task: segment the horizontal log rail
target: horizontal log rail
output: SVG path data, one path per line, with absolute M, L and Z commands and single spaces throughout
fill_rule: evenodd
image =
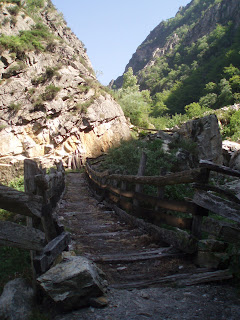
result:
M 110 174 L 107 172 L 99 173 L 94 170 L 90 168 L 89 163 L 86 163 L 86 167 L 88 172 L 93 175 L 94 175 L 99 178 L 105 178 L 107 181 L 110 180 L 122 181 L 130 183 L 148 185 L 157 186 L 161 186 L 181 184 L 191 183 L 199 181 L 199 180 L 201 176 L 201 171 L 200 169 L 196 169 L 175 173 L 169 174 L 165 176 L 144 176 L 126 175 L 114 174 Z M 104 188 L 105 184 L 103 184 Z
M 209 170 L 224 174 L 237 177 L 240 178 L 240 171 L 236 170 L 234 170 L 228 167 L 215 164 L 210 161 L 204 160 L 200 160 L 199 164 L 201 168 L 205 168 Z
M 208 184 L 209 176 L 211 171 L 236 177 L 240 177 L 240 172 L 226 167 L 214 164 L 210 161 L 202 160 L 199 168 L 177 173 L 173 173 L 163 176 L 148 176 L 112 174 L 110 171 L 99 172 L 92 167 L 89 160 L 87 158 L 86 167 L 86 171 L 90 179 L 103 193 L 103 197 L 107 197 L 112 202 L 124 209 L 131 212 L 137 217 L 145 218 L 150 221 L 159 226 L 163 223 L 173 227 L 184 228 L 191 231 L 191 235 L 201 239 L 203 216 L 208 216 L 210 211 L 239 223 L 240 221 L 240 199 L 232 192 L 219 187 Z M 195 190 L 194 199 L 186 199 L 181 201 L 166 199 L 162 197 L 151 196 L 140 192 L 136 192 L 136 185 L 149 185 L 157 187 L 161 190 L 168 185 L 185 184 L 190 182 Z M 192 218 L 182 218 L 169 214 L 162 210 L 168 210 L 178 212 L 188 213 L 192 215 Z M 154 210 L 143 206 L 147 204 L 160 210 Z M 168 242 L 174 243 L 172 237 Z M 130 191 L 125 187 L 129 184 Z
M 70 236 L 62 230 L 53 217 L 52 212 L 60 198 L 65 186 L 65 171 L 62 162 L 56 163 L 56 169 L 51 168 L 49 174 L 46 174 L 46 170 L 39 167 L 35 161 L 27 159 L 24 162 L 24 182 L 25 192 L 21 192 L 0 184 L 0 208 L 7 210 L 15 214 L 27 216 L 27 226 L 23 226 L 9 221 L 0 221 L 0 245 L 16 247 L 31 250 L 31 254 L 34 277 L 44 272 L 49 269 L 54 260 L 59 254 L 66 249 L 70 241 Z M 44 231 L 32 227 L 36 225 Z M 34 257 L 38 251 L 38 256 Z
M 194 195 L 193 202 L 202 207 L 206 209 L 224 217 L 240 223 L 240 205 L 231 201 L 226 200 L 205 191 L 200 191 L 199 189 Z
M 37 195 L 27 194 L 28 193 L 18 191 L 14 189 L 0 184 L 0 208 L 14 213 L 16 214 L 20 214 L 25 216 L 41 218 L 42 214 L 42 205 L 43 199 L 42 197 Z
M 34 257 L 33 262 L 36 272 L 39 275 L 47 271 L 56 258 L 64 251 L 69 244 L 70 242 L 70 234 L 66 232 L 64 232 L 58 236 L 46 245 L 43 249 L 40 254 Z
M 45 236 L 45 234 L 41 231 L 37 229 L 31 228 L 14 223 L 7 221 L 0 221 L 0 245 L 15 247 L 31 250 L 41 251 L 44 247 L 46 243 Z

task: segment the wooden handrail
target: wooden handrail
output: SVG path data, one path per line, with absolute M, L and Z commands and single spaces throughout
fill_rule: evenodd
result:
M 191 183 L 199 181 L 199 180 L 201 176 L 201 169 L 198 169 L 200 168 L 175 173 L 171 173 L 165 176 L 141 176 L 131 175 L 109 174 L 107 171 L 100 173 L 91 168 L 89 163 L 87 161 L 86 166 L 88 172 L 93 174 L 97 177 L 101 178 L 105 178 L 107 180 L 112 180 L 123 181 L 131 183 L 138 184 L 157 186 L 164 186 L 169 185 L 182 184 Z
M 210 161 L 204 160 L 200 160 L 199 164 L 201 168 L 205 168 L 210 170 L 213 171 L 224 174 L 237 177 L 240 178 L 240 172 L 239 170 L 235 170 L 228 167 L 215 164 Z

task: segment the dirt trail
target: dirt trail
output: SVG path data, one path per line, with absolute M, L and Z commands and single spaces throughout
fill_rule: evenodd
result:
M 108 307 L 101 309 L 87 308 L 62 316 L 58 316 L 55 320 L 106 319 L 120 320 L 141 319 L 210 319 L 217 320 L 240 319 L 240 301 L 235 289 L 227 284 L 223 285 L 205 285 L 182 288 L 158 287 L 153 284 L 147 288 L 135 289 L 133 284 L 148 280 L 152 280 L 169 275 L 183 273 L 190 273 L 196 269 L 187 256 L 180 255 L 163 243 L 156 243 L 150 236 L 139 229 L 129 226 L 118 218 L 116 214 L 93 197 L 83 174 L 72 173 L 67 175 L 67 190 L 58 213 L 60 221 L 65 225 L 66 230 L 71 232 L 73 241 L 71 247 L 78 255 L 84 255 L 95 261 L 100 268 L 105 272 L 110 288 L 108 293 L 109 303 Z M 130 285 L 129 290 L 118 288 Z

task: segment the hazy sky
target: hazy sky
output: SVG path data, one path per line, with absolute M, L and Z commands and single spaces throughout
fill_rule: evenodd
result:
M 51 0 L 59 11 L 63 13 L 65 19 L 68 25 L 78 37 L 86 46 L 88 55 L 95 71 L 104 73 L 97 78 L 106 86 L 112 79 L 115 79 L 123 73 L 126 66 L 136 49 L 145 39 L 148 35 L 162 20 L 166 20 L 175 16 L 180 6 L 184 6 L 192 1 L 190 0 L 122 0 L 118 1 L 110 0 Z

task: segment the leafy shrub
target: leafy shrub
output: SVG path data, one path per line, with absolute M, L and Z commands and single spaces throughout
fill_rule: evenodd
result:
M 6 17 L 5 17 L 2 22 L 3 27 L 4 26 L 9 22 L 10 22 L 10 19 Z
M 36 8 L 43 8 L 44 6 L 44 0 L 27 0 L 26 3 L 26 8 L 29 14 L 30 13 L 34 13 L 36 10 Z
M 21 177 L 16 178 L 11 181 L 10 180 L 9 187 L 16 189 L 16 190 L 24 192 L 24 176 L 19 176 Z
M 33 85 L 36 85 L 43 84 L 49 80 L 50 80 L 55 76 L 59 77 L 60 76 L 58 72 L 56 71 L 60 68 L 58 67 L 53 67 L 55 68 L 47 67 L 46 68 L 45 72 L 38 77 L 32 79 L 31 81 Z
M 10 50 L 12 52 L 14 52 L 20 55 L 24 54 L 25 51 L 29 51 L 34 50 L 43 51 L 45 48 L 42 42 L 45 41 L 50 41 L 52 40 L 54 36 L 50 32 L 47 26 L 46 26 L 42 24 L 38 23 L 34 26 L 33 26 L 32 30 L 21 31 L 19 32 L 19 36 L 11 36 L 1 35 L 0 38 L 0 46 Z
M 10 14 L 15 16 L 19 13 L 20 9 L 18 5 L 17 5 L 13 7 L 12 6 L 7 8 L 7 9 Z
M 240 110 L 236 112 L 232 115 L 232 116 L 230 120 L 229 129 L 231 138 L 236 141 L 240 139 Z
M 53 85 L 50 85 L 46 87 L 45 92 L 41 95 L 43 100 L 46 101 L 50 101 L 54 99 L 59 91 L 62 89 Z
M 7 127 L 6 126 L 6 125 L 0 125 L 0 132 Z
M 2 291 L 5 284 L 12 279 L 16 278 L 17 277 L 23 277 L 29 279 L 31 279 L 31 269 L 30 256 L 29 251 L 21 249 L 3 246 L 0 246 L 0 262 L 1 260 L 0 267 L 0 295 Z
M 9 109 L 15 111 L 16 112 L 20 110 L 21 108 L 21 104 L 20 103 L 16 103 L 12 102 L 9 106 Z

